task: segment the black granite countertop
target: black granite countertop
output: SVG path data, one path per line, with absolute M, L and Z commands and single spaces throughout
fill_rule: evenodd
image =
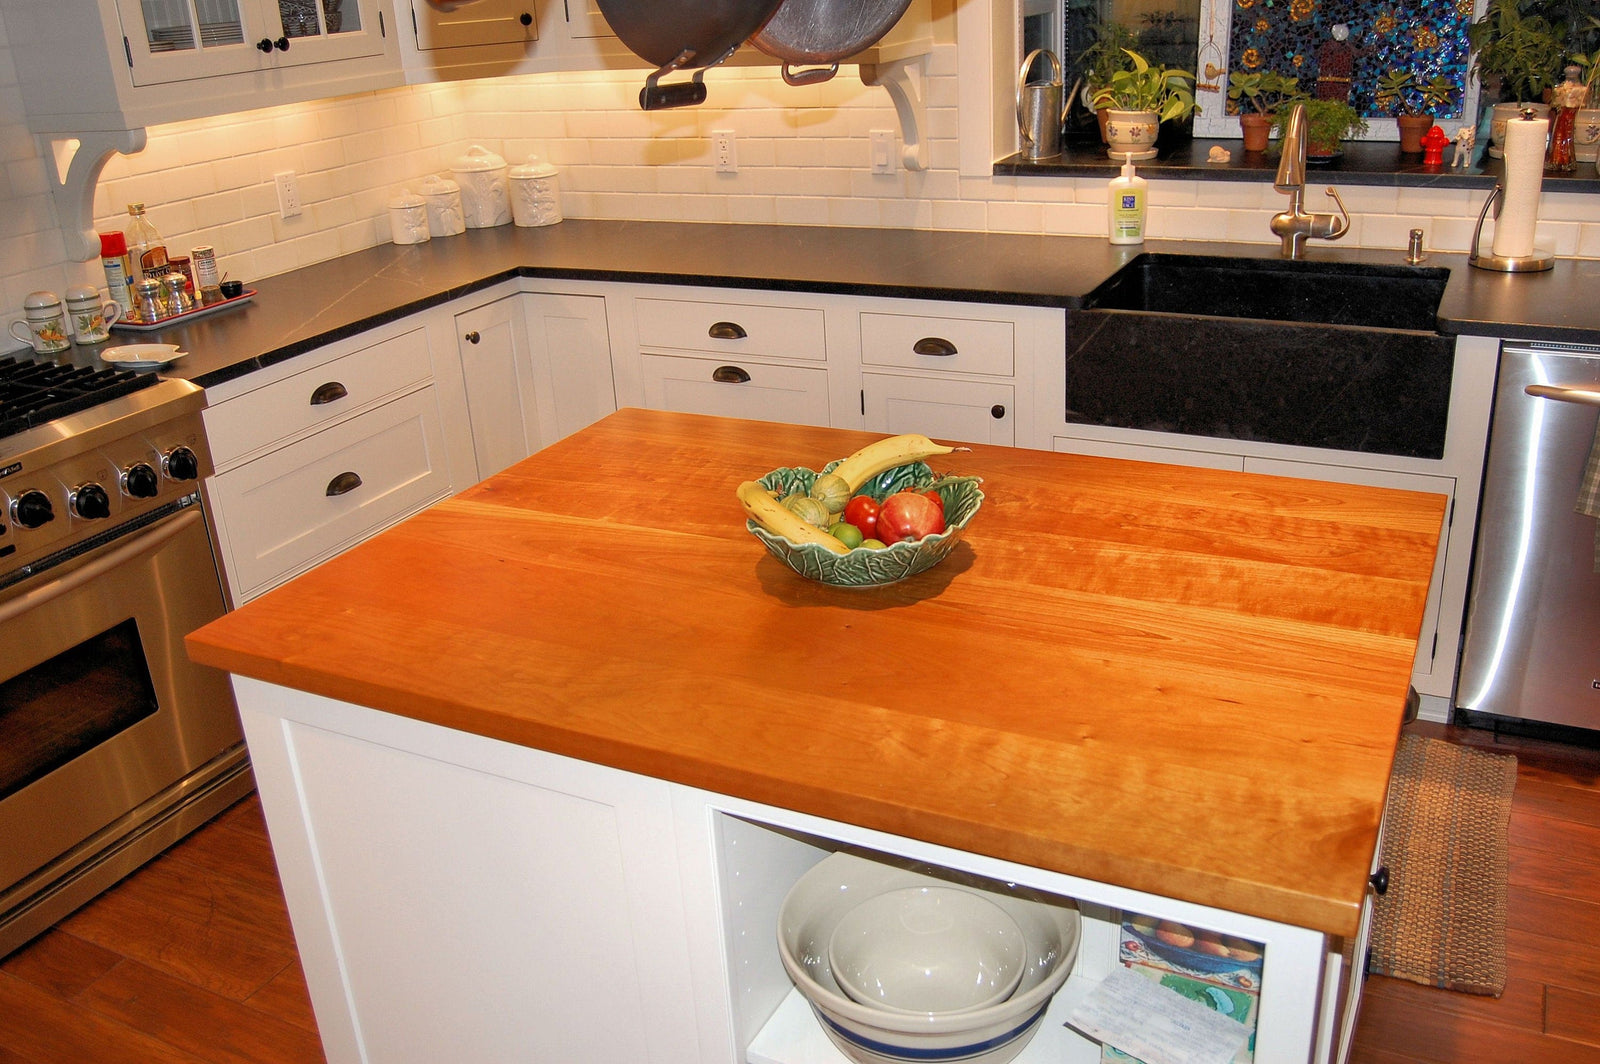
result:
M 1115 247 L 1102 238 L 886 229 L 586 220 L 574 219 L 545 228 L 497 227 L 411 246 L 384 245 L 248 284 L 258 292 L 252 301 L 181 327 L 152 332 L 116 331 L 112 343 L 171 342 L 191 353 L 167 372 L 210 387 L 350 335 L 516 276 L 543 276 L 615 282 L 683 284 L 1049 306 L 1072 308 L 1115 271 L 1141 252 L 1277 257 L 1276 245 L 1151 240 L 1140 246 Z M 1441 332 L 1600 344 L 1600 260 L 1562 260 L 1547 273 L 1507 275 L 1470 269 L 1464 255 L 1432 255 L 1426 265 L 1449 268 L 1451 277 L 1439 314 Z M 1309 254 L 1315 260 L 1401 264 L 1401 252 L 1316 245 Z M 74 356 L 93 360 L 92 348 Z

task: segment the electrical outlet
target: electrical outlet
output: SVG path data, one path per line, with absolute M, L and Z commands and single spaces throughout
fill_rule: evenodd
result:
M 712 130 L 713 155 L 715 172 L 722 173 L 738 173 L 738 166 L 735 133 L 731 130 Z
M 871 173 L 876 174 L 892 174 L 895 170 L 894 154 L 896 141 L 894 130 L 871 130 L 870 134 L 871 154 Z
M 303 210 L 295 170 L 277 172 L 274 176 L 281 218 L 288 219 L 301 215 Z

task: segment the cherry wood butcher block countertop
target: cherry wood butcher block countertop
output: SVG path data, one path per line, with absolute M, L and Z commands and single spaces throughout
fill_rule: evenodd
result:
M 988 446 L 931 460 L 936 470 L 981 475 L 986 498 L 955 551 L 934 569 L 887 588 L 835 589 L 794 575 L 745 531 L 734 487 L 781 465 L 821 466 L 877 437 L 867 433 L 624 409 L 189 635 L 194 660 L 246 676 L 529 747 L 1042 868 L 1347 936 L 1356 933 L 1446 501 L 1438 495 Z

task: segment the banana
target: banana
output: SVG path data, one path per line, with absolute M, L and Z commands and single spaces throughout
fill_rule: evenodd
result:
M 774 498 L 759 482 L 747 481 L 738 486 L 737 495 L 747 515 L 768 532 L 801 544 L 809 543 L 818 545 L 838 554 L 848 553 L 849 549 L 843 542 L 829 533 L 805 521 Z
M 903 434 L 882 439 L 864 447 L 843 460 L 832 472 L 846 481 L 852 494 L 877 475 L 887 470 L 934 456 L 952 453 L 956 448 L 936 444 L 923 434 Z

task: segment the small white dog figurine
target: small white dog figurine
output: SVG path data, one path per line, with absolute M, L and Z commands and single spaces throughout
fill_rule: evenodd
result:
M 1461 126 L 1455 134 L 1455 144 L 1451 162 L 1452 167 L 1470 168 L 1475 142 L 1475 129 L 1470 126 Z

